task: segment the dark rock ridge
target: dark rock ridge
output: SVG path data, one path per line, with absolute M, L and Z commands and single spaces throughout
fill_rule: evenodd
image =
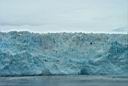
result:
M 81 33 L 47 33 L 42 34 L 26 32 L 25 31 L 21 32 L 12 31 L 12 32 L 5 33 L 1 32 L 0 35 L 0 76 L 17 75 L 34 75 L 65 74 L 74 74 L 95 75 L 128 75 L 128 34 L 97 34 L 89 33 L 91 34 Z

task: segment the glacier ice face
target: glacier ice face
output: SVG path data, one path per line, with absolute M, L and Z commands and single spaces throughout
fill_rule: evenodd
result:
M 0 32 L 0 76 L 13 75 L 36 75 L 57 74 L 75 74 L 94 75 L 128 75 L 128 34 L 95 34 L 75 33 L 52 33 L 42 34 L 25 32 L 21 32 L 11 31 L 13 32 L 4 33 Z

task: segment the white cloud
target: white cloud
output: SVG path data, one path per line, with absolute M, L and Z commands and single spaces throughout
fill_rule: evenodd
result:
M 2 31 L 17 30 L 26 30 L 40 32 L 48 32 L 55 31 L 53 32 L 64 31 L 89 31 L 93 32 L 98 31 L 104 32 L 107 31 L 109 32 L 113 30 L 113 28 L 126 27 L 128 26 L 128 0 L 0 0 L 0 28 Z

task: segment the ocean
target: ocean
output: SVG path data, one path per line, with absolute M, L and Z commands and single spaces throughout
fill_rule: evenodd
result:
M 68 75 L 64 76 L 28 76 L 12 77 L 0 77 L 0 86 L 128 86 L 128 77 L 118 76 L 120 77 L 110 76 L 95 76 L 79 75 Z

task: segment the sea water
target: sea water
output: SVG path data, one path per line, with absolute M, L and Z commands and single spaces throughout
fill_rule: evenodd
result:
M 128 77 L 122 77 L 106 76 L 93 76 L 77 75 L 71 75 L 73 76 L 69 75 L 71 76 L 32 76 L 16 77 L 0 77 L 0 86 L 128 86 Z

